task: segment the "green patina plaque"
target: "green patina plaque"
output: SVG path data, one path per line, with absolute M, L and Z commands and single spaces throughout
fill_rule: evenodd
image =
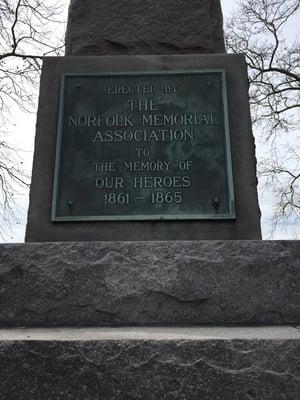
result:
M 52 221 L 191 219 L 234 219 L 235 215 L 227 105 L 225 72 L 221 70 L 175 71 L 102 73 L 95 75 L 64 75 L 62 81 L 56 155 L 52 213 Z

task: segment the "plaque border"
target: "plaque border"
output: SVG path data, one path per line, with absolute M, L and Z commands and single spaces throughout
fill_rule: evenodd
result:
M 193 220 L 235 220 L 236 216 L 235 211 L 235 204 L 233 178 L 231 147 L 229 120 L 226 75 L 226 70 L 222 68 L 216 69 L 203 69 L 155 70 L 117 71 L 93 73 L 67 73 L 61 75 L 61 82 L 56 140 L 55 161 L 52 201 L 51 218 L 51 222 L 100 221 L 143 221 Z M 66 78 L 75 76 L 79 77 L 118 76 L 160 75 L 189 74 L 206 74 L 209 73 L 216 73 L 221 75 L 222 89 L 222 98 L 224 119 L 226 166 L 227 174 L 228 196 L 229 213 L 223 214 L 175 214 L 129 215 L 111 215 L 93 216 L 89 215 L 85 216 L 66 216 L 60 217 L 56 215 L 60 165 L 61 157 L 63 126 L 63 122 L 65 99 L 65 94 Z

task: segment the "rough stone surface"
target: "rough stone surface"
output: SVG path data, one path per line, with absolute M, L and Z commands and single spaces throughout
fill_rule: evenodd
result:
M 70 5 L 66 41 L 66 55 L 101 55 L 134 54 L 172 54 L 195 53 L 225 53 L 223 34 L 223 19 L 219 0 L 129 0 L 125 2 L 120 0 L 73 0 Z
M 110 340 L 109 336 L 104 340 L 78 341 L 59 340 L 51 341 L 0 341 L 0 399 L 56 400 L 75 399 L 127 400 L 140 399 L 146 400 L 154 399 L 167 400 L 180 399 L 197 400 L 201 399 L 214 400 L 298 400 L 300 396 L 299 360 L 300 356 L 299 339 L 264 340 L 259 337 L 255 340 L 229 339 L 216 339 L 199 340 L 186 337 L 182 340 L 157 340 L 149 338 L 145 340 Z
M 93 326 L 148 325 L 237 324 L 241 325 L 264 324 L 300 324 L 300 247 L 298 241 L 200 241 L 196 242 L 122 242 L 34 243 L 15 245 L 0 245 L 0 326 Z
M 257 195 L 257 187 L 255 149 L 249 110 L 247 72 L 244 57 L 239 55 L 181 55 L 175 56 L 69 57 L 45 58 L 41 83 L 35 150 L 26 236 L 26 241 L 47 241 L 144 240 L 162 240 L 229 239 L 261 239 L 260 216 Z M 56 222 L 51 224 L 51 210 L 56 138 L 61 76 L 66 73 L 97 73 L 111 71 L 180 70 L 189 70 L 191 69 L 225 69 L 227 78 L 229 117 L 236 213 L 236 220 L 221 220 L 147 221 Z

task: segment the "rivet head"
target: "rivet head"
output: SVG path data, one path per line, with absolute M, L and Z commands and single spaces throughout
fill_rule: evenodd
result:
M 220 199 L 216 196 L 212 198 L 212 205 L 217 212 L 220 206 Z

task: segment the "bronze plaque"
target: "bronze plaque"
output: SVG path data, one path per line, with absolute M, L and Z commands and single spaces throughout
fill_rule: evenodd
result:
M 191 219 L 234 219 L 235 215 L 227 105 L 225 72 L 221 70 L 187 70 L 183 71 L 171 71 L 107 73 L 92 75 L 64 75 L 62 79 L 56 157 L 52 211 L 52 221 Z

